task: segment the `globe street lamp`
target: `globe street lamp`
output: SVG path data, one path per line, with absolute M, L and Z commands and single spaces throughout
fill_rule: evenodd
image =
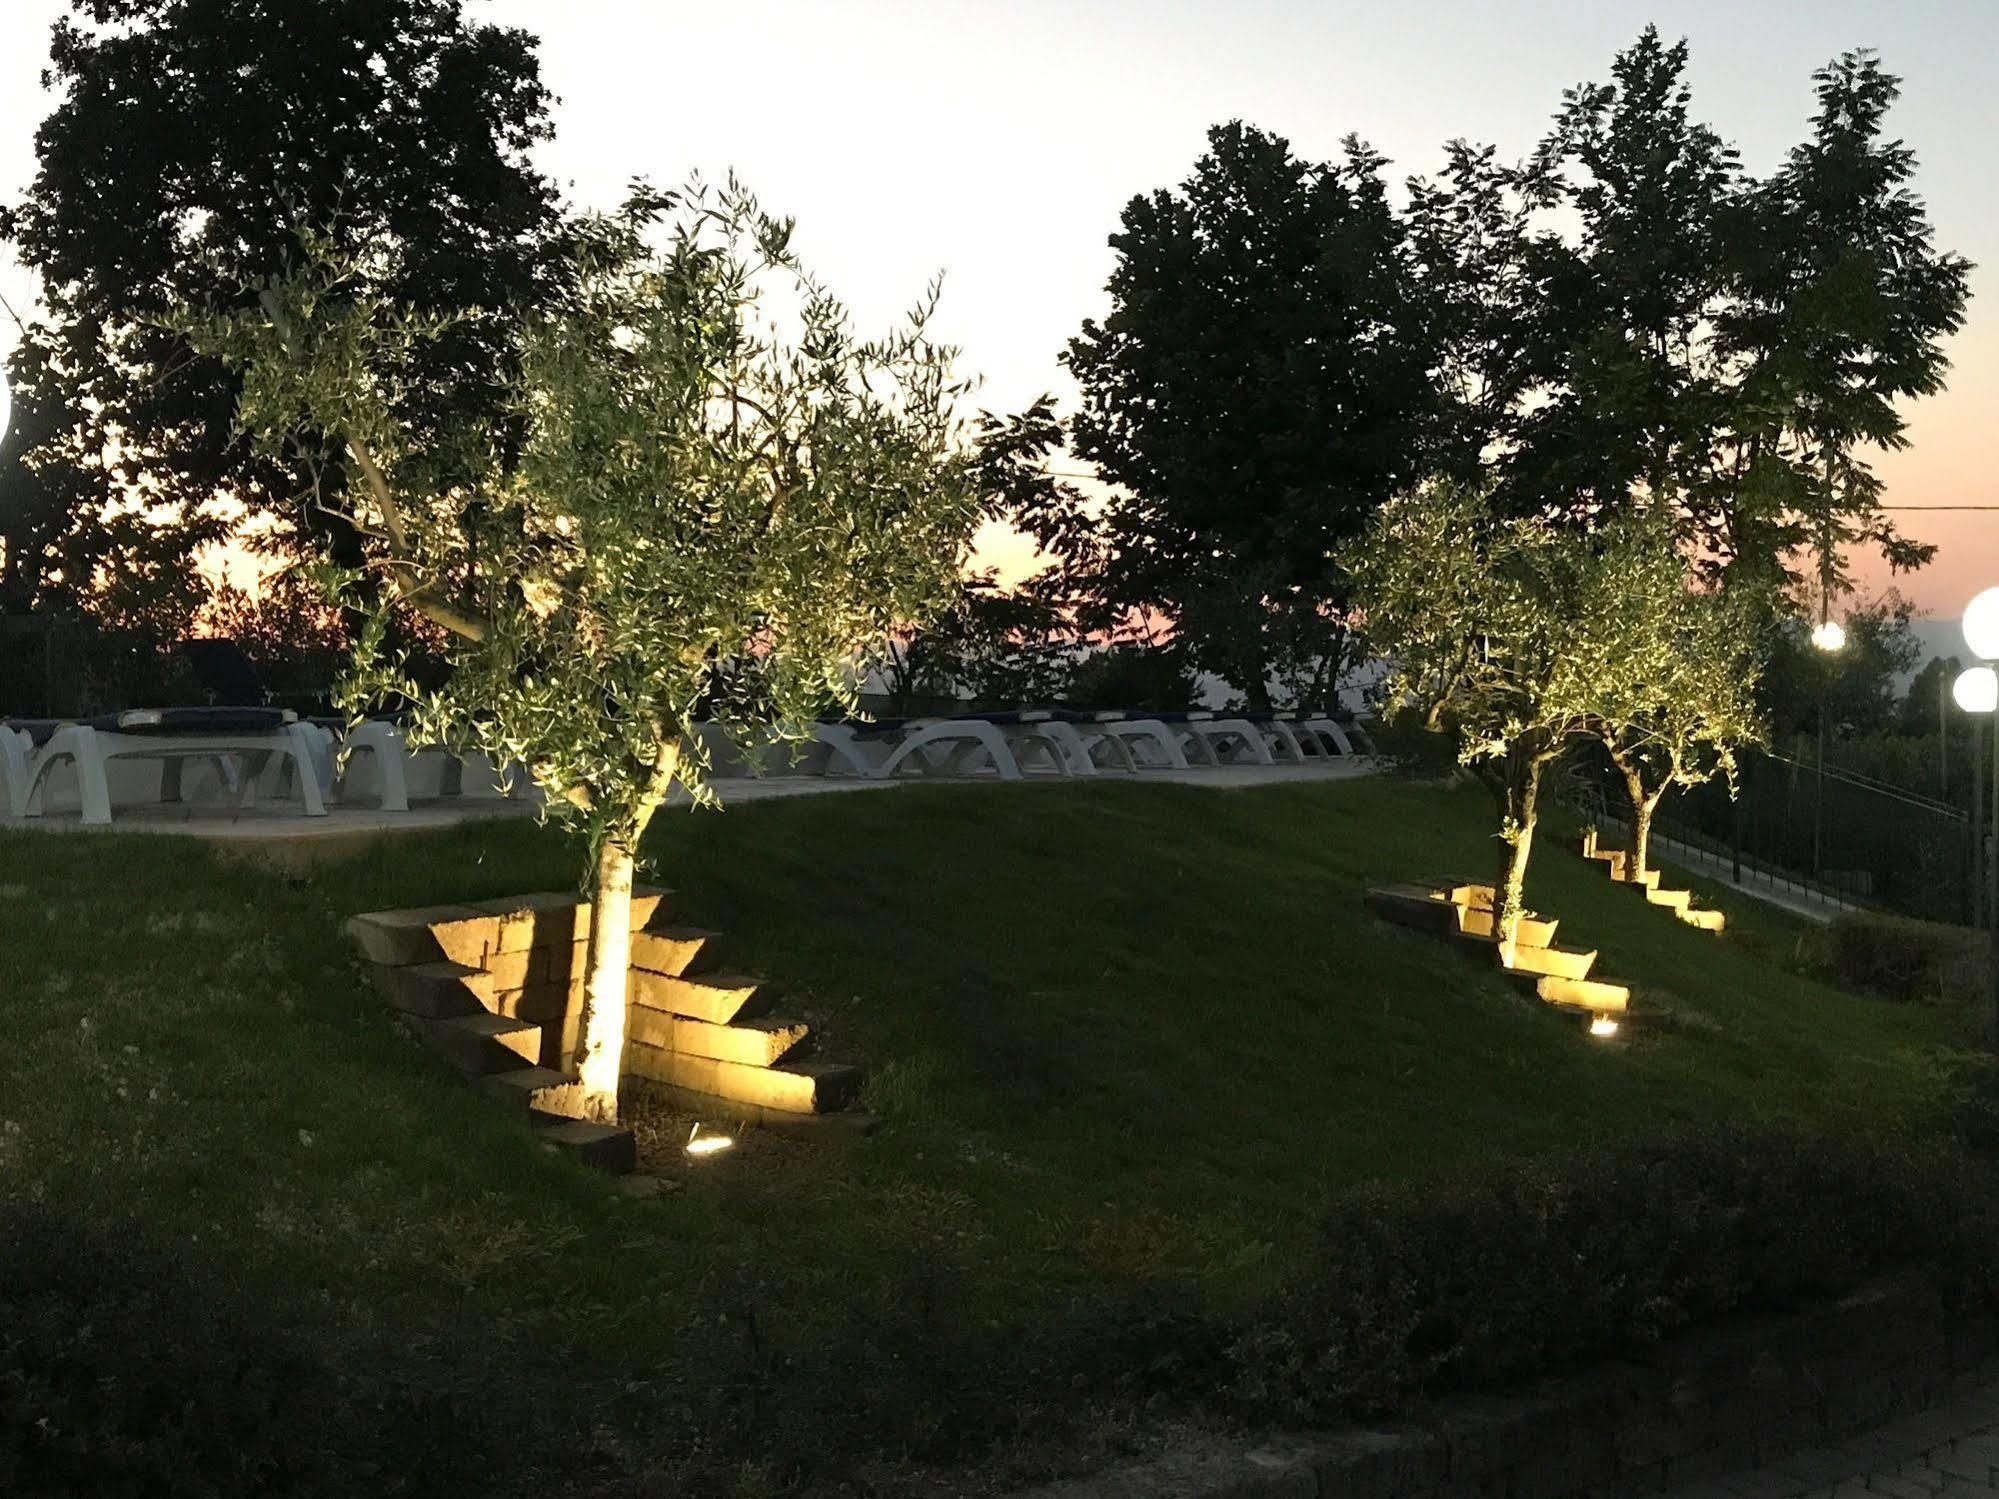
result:
M 1999 587 L 1988 587 L 1972 599 L 1963 616 L 1963 635 L 1970 653 L 1986 665 L 1986 675 L 1973 687 L 1977 700 L 1985 702 L 1985 713 L 1995 718 L 1991 736 L 1993 761 L 1992 830 L 1990 844 L 1979 866 L 1985 881 L 1988 927 L 1988 989 L 1995 1045 L 1999 1045 L 1999 914 L 1999 839 L 1999 679 L 1992 667 L 1999 659 Z
M 1819 705 L 1818 742 L 1813 837 L 1813 874 L 1815 878 L 1822 877 L 1822 847 L 1827 719 L 1828 668 L 1822 668 L 1819 674 Z M 1822 653 L 1829 657 L 1843 650 L 1847 641 L 1846 631 L 1840 622 L 1822 616 L 1820 623 L 1813 628 L 1810 637 L 1812 645 Z
M 1952 684 L 1952 694 L 1959 708 L 1972 716 L 1971 762 L 1973 770 L 1972 802 L 1970 823 L 1972 900 L 1971 905 L 1973 926 L 1984 927 L 1994 914 L 1987 897 L 1984 861 L 1981 855 L 1984 832 L 1983 791 L 1983 719 L 1999 710 L 1999 671 L 1981 666 L 1962 671 Z M 1999 800 L 1999 773 L 1995 773 L 1994 796 Z M 1999 747 L 1999 737 L 1995 737 L 1995 747 Z

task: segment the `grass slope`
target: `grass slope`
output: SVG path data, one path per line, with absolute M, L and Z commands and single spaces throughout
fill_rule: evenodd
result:
M 498 824 L 379 846 L 365 856 L 288 877 L 167 837 L 0 835 L 0 979 L 10 1042 L 0 1055 L 0 1181 L 108 1223 L 138 1220 L 234 1281 L 284 1295 L 300 1322 L 342 1340 L 477 1323 L 507 1330 L 670 1446 L 699 1418 L 722 1351 L 775 1336 L 792 1347 L 905 1325 L 913 1286 L 944 1287 L 961 1324 L 1002 1337 L 1099 1298 L 1160 1285 L 1225 1311 L 1246 1306 L 1298 1263 L 1329 1193 L 1370 1177 L 1416 1178 L 1707 1117 L 1782 1117 L 1841 1127 L 1924 1126 L 1937 1108 L 1933 1056 L 1963 1040 L 1960 1016 L 1854 998 L 1792 975 L 1772 961 L 1798 934 L 1783 916 L 1705 888 L 1732 921 L 1720 940 L 1649 908 L 1549 837 L 1529 900 L 1675 1019 L 1672 1029 L 1606 1047 L 1443 944 L 1378 923 L 1361 909 L 1367 883 L 1490 866 L 1489 808 L 1480 794 L 1381 781 L 1230 791 L 1134 784 L 918 788 L 784 800 L 668 821 L 652 844 L 675 919 L 725 930 L 729 963 L 773 975 L 838 1050 L 868 1059 L 880 1131 L 848 1146 L 749 1148 L 691 1171 L 688 1190 L 642 1203 L 556 1158 L 398 1033 L 338 933 L 354 911 L 562 887 L 573 879 L 573 852 L 542 829 Z

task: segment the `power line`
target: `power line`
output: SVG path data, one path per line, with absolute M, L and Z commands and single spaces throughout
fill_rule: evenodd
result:
M 1999 504 L 1948 504 L 1932 505 L 1917 504 L 1913 505 L 1884 505 L 1875 508 L 1884 512 L 1999 512 Z M 1102 475 L 1075 471 L 1051 470 L 1043 470 L 1046 477 L 1102 482 Z

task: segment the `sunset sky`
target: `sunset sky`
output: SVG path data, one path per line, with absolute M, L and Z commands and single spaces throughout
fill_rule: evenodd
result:
M 1979 262 L 1968 326 L 1953 342 L 1951 389 L 1911 410 L 1912 451 L 1880 458 L 1892 506 L 1999 504 L 1999 180 L 1990 151 L 1999 134 L 1999 5 L 1989 0 L 1658 0 L 1648 5 L 1615 0 L 1406 0 L 1390 5 L 1323 0 L 707 0 L 474 0 L 470 12 L 537 31 L 559 132 L 540 162 L 579 203 L 608 205 L 637 174 L 662 183 L 735 169 L 772 208 L 799 217 L 801 248 L 868 326 L 894 318 L 935 271 L 946 272 L 943 330 L 985 380 L 981 404 L 1014 408 L 1045 389 L 1068 394 L 1056 357 L 1083 317 L 1100 312 L 1118 211 L 1131 194 L 1179 182 L 1201 150 L 1206 126 L 1235 116 L 1288 136 L 1302 155 L 1332 156 L 1343 134 L 1357 131 L 1392 158 L 1396 175 L 1433 170 L 1450 136 L 1496 142 L 1509 157 L 1531 149 L 1566 85 L 1605 77 L 1612 54 L 1651 20 L 1692 42 L 1695 107 L 1763 173 L 1806 131 L 1813 68 L 1846 47 L 1875 46 L 1906 85 L 1893 127 L 1915 147 L 1940 243 Z M 5 0 L 0 28 L 0 194 L 12 196 L 29 180 L 48 25 L 62 0 Z M 1902 585 L 1924 609 L 1949 615 L 1999 574 L 1999 513 L 1905 513 L 1905 530 L 1942 546 L 1938 563 Z M 31 302 L 32 279 L 0 255 L 0 294 Z M 989 537 L 987 557 L 1017 567 L 1020 549 Z

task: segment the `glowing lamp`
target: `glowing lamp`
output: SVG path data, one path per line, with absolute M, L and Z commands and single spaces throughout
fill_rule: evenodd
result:
M 731 1149 L 735 1142 L 731 1136 L 715 1133 L 701 1134 L 701 1124 L 695 1123 L 684 1149 L 685 1153 L 690 1156 L 700 1157 L 714 1155 Z
M 1990 587 L 1975 596 L 1965 610 L 1962 622 L 1964 640 L 1971 654 L 1984 661 L 1999 661 L 1999 587 Z
M 1590 1026 L 1590 1033 L 1593 1037 L 1604 1038 L 1615 1036 L 1619 1030 L 1618 1022 L 1606 1014 L 1599 1013 L 1593 1016 Z
M 1843 650 L 1847 641 L 1847 635 L 1844 628 L 1839 622 L 1828 619 L 1816 626 L 1811 633 L 1811 643 L 1820 650 L 1831 653 Z
M 1953 684 L 1953 696 L 1958 706 L 1967 713 L 1984 714 L 1999 712 L 1999 673 L 1987 665 L 1968 669 L 1959 674 Z

